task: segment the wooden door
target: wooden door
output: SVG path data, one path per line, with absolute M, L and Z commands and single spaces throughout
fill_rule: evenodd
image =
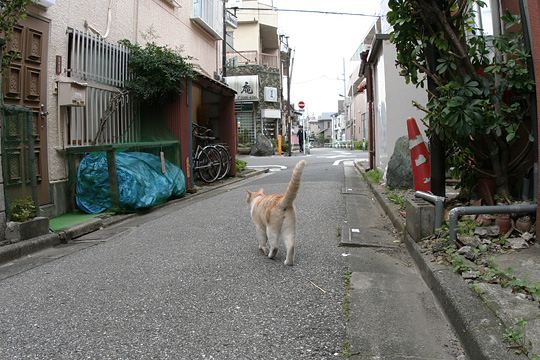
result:
M 9 135 L 12 140 L 17 139 L 21 140 L 19 145 L 10 144 L 9 148 L 5 148 L 4 159 L 4 178 L 6 200 L 12 200 L 24 196 L 32 196 L 24 182 L 28 182 L 26 174 L 33 173 L 25 170 L 33 167 L 36 175 L 34 194 L 39 205 L 49 204 L 49 191 L 48 184 L 46 111 L 47 107 L 47 53 L 49 30 L 49 22 L 29 14 L 16 28 L 11 40 L 4 50 L 9 53 L 21 53 L 11 63 L 8 71 L 4 74 L 3 85 L 4 101 L 6 105 L 17 105 L 24 106 L 30 109 L 32 119 L 30 128 L 23 126 L 13 126 L 14 132 L 10 134 L 4 134 L 4 138 Z M 31 132 L 34 156 L 23 156 L 25 140 L 24 128 Z M 21 129 L 21 133 L 17 133 L 17 129 Z

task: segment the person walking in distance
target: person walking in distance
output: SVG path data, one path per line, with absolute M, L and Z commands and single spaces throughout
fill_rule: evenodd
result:
M 304 126 L 300 125 L 297 133 L 299 144 L 299 151 L 302 152 L 303 152 L 304 148 L 304 134 L 303 127 Z

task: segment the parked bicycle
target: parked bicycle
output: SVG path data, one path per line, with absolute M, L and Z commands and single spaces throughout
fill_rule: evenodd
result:
M 209 142 L 216 139 L 210 134 L 211 130 L 193 123 L 193 136 L 198 140 L 194 158 L 194 170 L 200 179 L 207 183 L 215 182 L 221 174 L 222 161 L 220 152 L 213 145 L 209 145 Z
M 232 161 L 232 159 L 229 150 L 228 145 L 219 143 L 213 145 L 218 151 L 220 153 L 221 165 L 221 171 L 219 177 L 218 175 L 218 179 L 222 179 L 226 177 L 229 173 L 231 167 Z
M 229 174 L 232 164 L 232 160 L 229 149 L 227 144 L 219 143 L 213 144 L 213 142 L 218 139 L 212 135 L 212 130 L 197 124 L 193 124 L 193 135 L 203 144 L 198 146 L 198 152 L 201 145 L 200 152 L 211 153 L 210 157 L 210 163 L 206 163 L 204 155 L 201 155 L 201 160 L 198 165 L 195 161 L 195 169 L 199 168 L 205 172 L 201 177 L 205 182 L 211 182 L 225 178 Z M 216 150 L 219 155 L 219 166 L 218 175 L 214 178 L 214 173 L 217 169 L 217 167 L 214 163 L 218 161 L 216 158 L 215 152 L 210 149 Z M 205 180 L 202 176 L 204 176 L 211 181 Z M 208 171 L 211 173 L 209 177 Z

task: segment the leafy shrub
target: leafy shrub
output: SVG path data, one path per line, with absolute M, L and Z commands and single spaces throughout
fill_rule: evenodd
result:
M 13 202 L 10 213 L 10 220 L 18 222 L 22 222 L 26 221 L 35 217 L 37 213 L 37 208 L 33 201 L 29 196 L 25 198 L 18 199 Z
M 189 62 L 192 58 L 182 56 L 180 50 L 174 50 L 164 46 L 160 46 L 152 42 L 147 43 L 144 48 L 137 44 L 133 44 L 128 40 L 123 40 L 120 42 L 129 49 L 129 68 L 131 72 L 132 78 L 127 82 L 126 87 L 136 98 L 144 102 L 155 104 L 161 104 L 170 100 L 175 96 L 181 93 L 184 79 L 194 79 L 196 75 L 193 64 Z
M 237 173 L 243 171 L 246 167 L 247 163 L 245 161 L 237 159 L 236 162 L 236 171 Z

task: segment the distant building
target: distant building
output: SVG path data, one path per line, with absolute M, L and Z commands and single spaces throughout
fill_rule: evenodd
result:
M 315 135 L 315 139 L 324 139 L 325 143 L 331 141 L 332 137 L 332 123 L 334 120 L 336 113 L 328 112 L 323 112 L 317 119 L 317 131 Z
M 235 105 L 238 127 L 238 144 L 249 146 L 254 142 L 257 134 L 262 132 L 271 139 L 277 139 L 277 135 L 282 132 L 282 119 L 285 112 L 286 106 L 282 106 L 282 93 L 280 39 L 278 35 L 278 13 L 272 10 L 270 5 L 258 0 L 244 0 L 242 6 L 250 8 L 263 8 L 267 11 L 256 12 L 245 10 L 237 9 L 237 27 L 229 26 L 227 30 L 228 43 L 227 54 L 226 83 L 237 91 Z

